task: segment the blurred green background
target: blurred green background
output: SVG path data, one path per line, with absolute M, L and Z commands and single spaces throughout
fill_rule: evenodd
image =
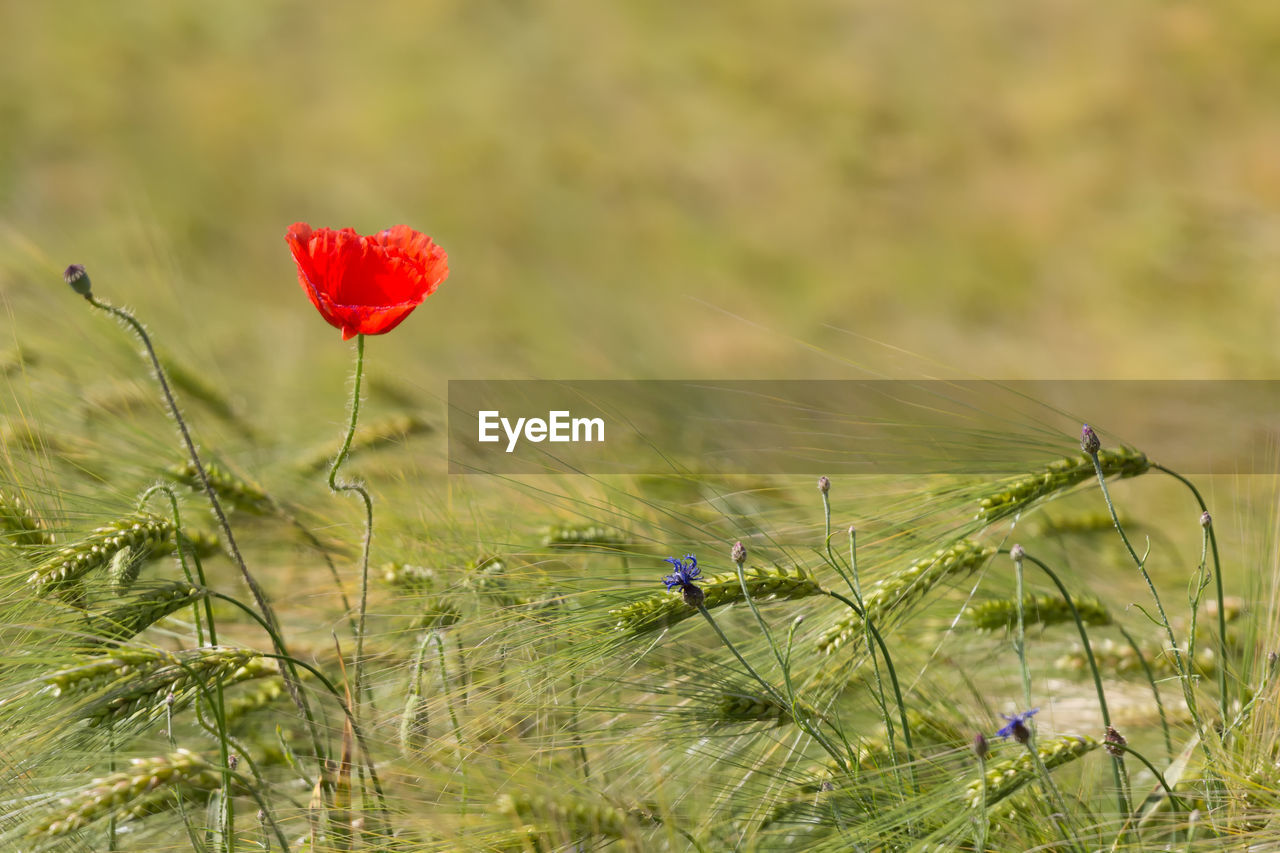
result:
M 11 343 L 38 329 L 70 338 L 102 324 L 62 289 L 58 273 L 70 261 L 86 263 L 102 296 L 137 307 L 171 349 L 217 373 L 240 396 L 265 407 L 307 375 L 337 404 L 349 353 L 300 293 L 282 234 L 293 220 L 371 232 L 402 221 L 430 234 L 450 253 L 451 279 L 394 335 L 370 343 L 370 367 L 441 395 L 445 378 L 973 376 L 982 377 L 1274 377 L 1280 243 L 1280 4 L 1250 0 L 956 4 L 917 0 L 734 0 L 730 2 L 461 0 L 428 3 L 382 0 L 352 6 L 294 2 L 0 2 L 0 16 L 0 287 Z

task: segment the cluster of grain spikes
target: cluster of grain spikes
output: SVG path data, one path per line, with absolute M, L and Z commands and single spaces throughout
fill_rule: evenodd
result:
M 622 840 L 634 846 L 637 833 L 660 825 L 661 819 L 647 809 L 624 809 L 605 801 L 559 796 L 516 793 L 502 795 L 496 805 L 497 811 L 529 824 L 554 837 L 567 836 L 567 840 L 586 838 L 605 838 Z
M 26 838 L 33 841 L 59 838 L 87 827 L 96 822 L 112 818 L 121 823 L 155 813 L 172 809 L 183 799 L 201 803 L 223 786 L 223 771 L 197 754 L 183 748 L 169 754 L 148 759 L 134 759 L 126 769 L 92 781 L 90 786 L 60 798 L 56 806 L 27 829 Z M 232 795 L 247 793 L 249 789 L 240 777 L 233 777 L 236 782 Z
M 928 557 L 917 560 L 905 568 L 877 582 L 863 597 L 866 613 L 874 625 L 882 624 L 890 614 L 902 611 L 923 600 L 933 588 L 950 578 L 968 575 L 986 563 L 996 552 L 996 548 L 968 539 L 962 539 Z M 865 634 L 863 619 L 852 612 L 819 636 L 817 647 L 829 655 L 849 642 L 860 640 Z
M 143 560 L 155 550 L 170 541 L 175 529 L 170 521 L 150 513 L 140 512 L 97 528 L 80 541 L 60 549 L 42 563 L 29 577 L 29 583 L 40 595 L 71 590 L 81 578 L 93 571 L 108 566 L 118 553 L 127 552 L 130 560 Z
M 84 631 L 96 639 L 87 640 L 88 645 L 119 643 L 134 636 L 169 615 L 208 597 L 208 592 L 183 581 L 167 581 L 149 587 L 108 611 L 87 616 Z
M 253 515 L 268 515 L 277 511 L 277 505 L 262 488 L 212 462 L 204 462 L 204 468 L 210 484 L 219 499 L 234 509 Z M 203 493 L 204 485 L 193 462 L 189 460 L 167 469 L 166 474 L 175 481 L 197 492 Z
M 1039 472 L 1004 482 L 979 502 L 977 517 L 980 521 L 989 522 L 1018 513 L 1040 500 L 1053 494 L 1064 491 L 1094 478 L 1096 474 L 1093 462 L 1089 455 L 1082 453 L 1052 462 Z M 1123 447 L 1113 450 L 1099 450 L 1098 461 L 1104 475 L 1126 478 L 1142 475 L 1150 469 L 1151 464 L 1145 455 L 1130 448 Z
M 986 791 L 985 801 L 988 808 L 1040 778 L 1035 763 L 1028 751 L 1023 748 L 1013 759 L 989 764 L 985 768 Z M 1035 745 L 1037 755 L 1047 770 L 1052 770 L 1060 766 L 1070 763 L 1099 747 L 1098 741 L 1086 736 L 1061 736 Z M 969 784 L 966 790 L 966 800 L 973 809 L 981 808 L 983 800 L 983 780 L 977 780 Z
M 0 490 L 0 542 L 17 545 L 53 545 L 53 539 L 43 523 L 17 495 Z
M 972 628 L 981 631 L 1012 631 L 1017 627 L 1018 615 L 1018 604 L 1016 598 L 990 600 L 972 606 L 966 610 Z M 1040 625 L 1045 627 L 1073 621 L 1074 617 L 1066 600 L 1058 595 L 1028 595 L 1023 598 L 1023 617 L 1025 626 Z M 1072 599 L 1082 621 L 1087 626 L 1105 626 L 1113 624 L 1111 614 L 1101 601 L 1093 597 Z
M 609 611 L 617 630 L 639 634 L 671 626 L 698 613 L 678 596 L 663 592 L 654 594 L 625 606 Z M 820 585 L 800 566 L 790 573 L 784 567 L 754 567 L 745 571 L 746 589 L 754 601 L 791 600 L 826 594 L 826 590 Z M 703 604 L 707 610 L 744 601 L 743 587 L 736 573 L 723 573 L 699 579 L 698 583 L 704 595 Z
M 55 697 L 82 700 L 70 710 L 72 716 L 86 720 L 90 726 L 125 721 L 137 716 L 155 719 L 169 709 L 181 708 L 214 683 L 228 685 L 256 678 L 272 676 L 278 672 L 274 663 L 255 650 L 229 647 L 208 647 L 172 652 L 155 649 L 120 648 L 105 654 L 94 656 L 45 676 L 42 680 Z

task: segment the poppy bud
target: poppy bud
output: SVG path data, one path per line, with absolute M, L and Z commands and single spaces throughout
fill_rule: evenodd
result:
M 72 264 L 65 269 L 64 274 L 64 281 L 77 293 L 88 298 L 91 294 L 91 281 L 83 265 L 77 264 Z
M 747 551 L 742 542 L 738 541 L 731 547 L 731 558 L 733 562 L 740 565 L 746 561 Z
M 1101 442 L 1095 431 L 1088 424 L 1084 424 L 1082 429 L 1081 436 L 1081 447 L 1084 452 L 1092 456 L 1097 453 L 1101 448 Z
M 818 488 L 821 493 L 825 495 L 829 492 L 831 484 L 830 479 L 825 475 L 818 478 Z

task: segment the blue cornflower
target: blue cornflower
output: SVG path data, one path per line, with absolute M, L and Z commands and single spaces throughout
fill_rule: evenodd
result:
M 662 577 L 667 590 L 680 589 L 686 603 L 693 607 L 697 607 L 701 605 L 704 599 L 704 593 L 695 583 L 701 576 L 701 571 L 698 567 L 696 557 L 688 553 L 682 560 L 674 557 L 666 558 L 666 562 L 671 563 L 675 570 L 672 574 Z
M 1001 714 L 1008 723 L 996 732 L 997 736 L 1004 738 L 1012 737 L 1021 744 L 1026 744 L 1030 738 L 1030 731 L 1027 727 L 1026 722 L 1038 712 L 1039 708 L 1033 708 L 1027 711 L 1016 713 L 1012 716 Z

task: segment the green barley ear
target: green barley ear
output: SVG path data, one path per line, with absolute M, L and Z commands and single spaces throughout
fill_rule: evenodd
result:
M 988 808 L 1016 792 L 1023 787 L 1038 780 L 1039 773 L 1029 753 L 1023 748 L 1014 758 L 1004 761 L 986 764 L 985 770 L 986 784 L 986 804 Z M 1051 770 L 1074 761 L 1097 748 L 1099 744 L 1094 738 L 1075 736 L 1062 736 L 1037 743 L 1036 750 L 1046 769 Z M 982 781 L 975 780 L 967 787 L 966 800 L 973 809 L 981 808 L 982 798 Z
M 748 689 L 725 689 L 710 698 L 708 721 L 715 725 L 729 725 L 760 722 L 782 725 L 792 722 L 795 717 L 789 705 L 766 693 Z M 823 717 L 818 711 L 802 701 L 797 701 L 797 711 L 802 717 L 820 721 Z
M 45 525 L 17 495 L 0 490 L 0 542 L 17 545 L 50 545 L 53 541 L 51 534 L 45 529 Z
M 1017 599 L 998 599 L 979 603 L 969 608 L 967 614 L 972 628 L 981 631 L 1011 631 L 1017 627 Z M 1070 608 L 1065 599 L 1055 595 L 1028 595 L 1023 598 L 1024 624 L 1048 626 L 1074 621 Z M 1103 603 L 1096 598 L 1088 597 L 1073 600 L 1084 624 L 1092 626 L 1104 626 L 1112 624 L 1112 617 Z
M 233 508 L 254 515 L 267 515 L 276 511 L 276 504 L 262 488 L 212 462 L 208 462 L 203 465 L 210 484 L 219 498 Z M 166 474 L 175 481 L 197 492 L 204 492 L 204 486 L 193 462 L 189 460 L 166 469 Z
M 118 643 L 134 636 L 169 615 L 206 598 L 209 592 L 197 588 L 184 581 L 167 581 L 147 589 L 108 611 L 90 616 L 85 632 L 100 638 L 95 642 L 106 643 Z
M 88 787 L 57 799 L 53 810 L 27 829 L 26 837 L 33 841 L 63 837 L 110 817 L 121 823 L 175 808 L 180 801 L 197 802 L 205 800 L 224 785 L 222 771 L 202 757 L 184 748 L 167 755 L 145 759 L 133 759 L 125 770 L 92 781 Z M 235 793 L 245 793 L 243 785 L 237 785 Z
M 495 806 L 497 811 L 528 824 L 540 825 L 553 836 L 563 833 L 575 838 L 585 837 L 629 839 L 639 830 L 651 828 L 661 823 L 656 816 L 644 809 L 625 810 L 602 800 L 590 800 L 574 797 L 516 793 L 502 795 Z
M 623 607 L 610 610 L 609 615 L 615 619 L 615 629 L 638 634 L 653 631 L 673 625 L 699 613 L 680 598 L 665 592 L 651 595 Z M 755 567 L 745 572 L 746 585 L 753 601 L 792 600 L 826 594 L 825 590 L 800 566 L 792 573 L 781 567 L 772 566 L 767 568 Z M 698 580 L 704 596 L 703 606 L 708 610 L 724 605 L 737 603 L 744 600 L 743 590 L 736 573 L 723 573 Z
M 166 705 L 176 708 L 184 707 L 206 686 L 219 682 L 225 686 L 247 680 L 275 675 L 277 670 L 273 662 L 254 650 L 228 647 L 207 647 L 173 652 L 156 649 L 119 648 L 107 653 L 93 656 L 46 676 L 43 680 L 54 697 L 78 700 L 70 710 L 71 716 L 86 720 L 91 727 L 135 718 L 156 719 L 166 712 Z
M 1064 458 L 1051 463 L 1039 472 L 1005 481 L 992 493 L 980 500 L 976 518 L 984 522 L 990 522 L 1022 511 L 1037 502 L 1087 481 L 1096 476 L 1092 458 L 1088 454 L 1082 453 L 1077 456 Z M 1138 476 L 1147 472 L 1151 464 L 1145 455 L 1133 449 L 1124 447 L 1113 450 L 1098 451 L 1098 460 L 1104 475 L 1125 478 Z
M 120 551 L 137 551 L 138 559 L 143 559 L 154 550 L 168 542 L 173 533 L 173 526 L 170 521 L 149 513 L 140 512 L 99 527 L 77 543 L 63 547 L 42 563 L 29 577 L 28 582 L 39 594 L 49 594 L 69 589 L 90 572 L 108 566 Z
M 284 695 L 284 682 L 280 677 L 276 676 L 264 680 L 261 685 L 252 691 L 225 703 L 225 721 L 227 726 L 231 726 L 253 712 L 271 707 Z
M 429 631 L 423 633 L 418 643 L 408 678 L 405 704 L 401 717 L 399 734 L 402 751 L 407 756 L 425 751 L 429 743 L 428 730 L 429 722 L 427 704 L 422 692 L 422 678 L 426 654 L 429 646 L 433 641 L 433 634 Z
M 139 576 L 143 561 L 143 554 L 141 550 L 130 547 L 125 547 L 116 552 L 111 558 L 107 574 L 111 589 L 115 594 L 120 595 L 127 593 Z
M 422 417 L 411 414 L 400 414 L 367 424 L 356 432 L 346 453 L 347 458 L 360 453 L 402 443 L 409 437 L 434 431 L 434 426 Z M 297 466 L 304 471 L 321 471 L 329 467 L 342 448 L 343 442 L 339 441 L 327 444 L 309 453 Z
M 950 578 L 970 574 L 987 562 L 997 549 L 969 539 L 962 539 L 928 557 L 917 560 L 906 568 L 877 582 L 863 597 L 865 611 L 874 625 L 881 624 L 889 616 L 906 610 L 923 600 L 933 588 Z M 862 618 L 852 612 L 819 636 L 817 647 L 829 655 L 849 642 L 861 639 L 865 632 Z
M 432 589 L 436 582 L 436 572 L 430 568 L 402 563 L 388 562 L 382 566 L 381 570 L 384 581 L 392 586 L 412 591 L 422 591 Z
M 570 549 L 576 548 L 620 546 L 628 544 L 628 539 L 620 534 L 615 528 L 598 525 L 550 525 L 543 530 L 542 543 L 546 547 Z

